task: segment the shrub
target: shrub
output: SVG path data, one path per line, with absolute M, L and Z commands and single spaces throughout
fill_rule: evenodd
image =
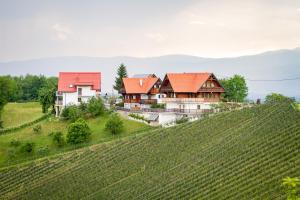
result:
M 180 124 L 188 122 L 190 120 L 186 117 L 183 117 L 179 119 L 176 119 L 175 123 L 176 121 L 176 124 Z
M 110 131 L 114 135 L 122 132 L 124 128 L 123 122 L 119 115 L 116 113 L 112 114 L 111 114 L 105 126 L 106 130 Z
M 78 119 L 82 117 L 82 113 L 80 109 L 78 109 L 80 108 L 74 105 L 71 105 L 63 109 L 61 115 L 63 118 L 71 121 L 74 122 Z
M 156 109 L 154 108 L 161 109 L 165 109 L 165 104 L 151 104 L 151 108 Z
M 42 155 L 43 156 L 48 155 L 50 150 L 49 150 L 48 146 L 44 147 L 40 147 L 38 150 L 37 148 L 37 154 Z
M 65 143 L 65 139 L 61 131 L 60 133 L 59 131 L 57 132 L 52 132 L 53 139 L 52 139 L 54 144 L 55 144 L 60 147 L 64 145 Z
M 120 102 L 115 105 L 118 107 L 124 107 L 124 102 Z
M 33 127 L 33 132 L 36 133 L 40 133 L 42 128 L 41 125 L 37 125 Z
M 144 116 L 138 114 L 132 113 L 131 113 L 127 116 L 129 116 L 136 119 L 141 120 L 145 120 Z
M 27 142 L 21 146 L 20 151 L 23 153 L 32 153 L 34 151 L 35 143 L 31 142 Z
M 91 134 L 91 131 L 87 124 L 85 120 L 81 119 L 78 119 L 73 123 L 69 125 L 68 130 L 67 138 L 67 142 L 71 144 L 76 144 L 84 142 L 88 140 Z
M 78 107 L 80 110 L 81 111 L 84 113 L 88 112 L 87 111 L 88 105 L 86 102 L 81 102 L 79 106 Z
M 282 180 L 282 184 L 286 191 L 287 197 L 288 200 L 299 200 L 300 198 L 299 194 L 300 188 L 300 180 L 299 178 L 295 178 L 287 177 Z
M 20 145 L 22 143 L 18 140 L 14 139 L 12 139 L 10 143 L 10 146 L 12 146 L 16 147 Z
M 94 116 L 98 116 L 104 113 L 105 107 L 103 102 L 101 98 L 99 96 L 98 98 L 92 97 L 93 98 L 89 99 L 87 106 L 87 110 L 90 115 L 91 113 L 91 116 L 96 117 Z

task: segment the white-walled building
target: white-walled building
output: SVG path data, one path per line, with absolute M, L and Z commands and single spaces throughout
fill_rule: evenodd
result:
M 63 108 L 69 105 L 77 105 L 81 102 L 87 102 L 91 97 L 95 97 L 100 96 L 101 88 L 101 72 L 60 72 L 59 75 L 57 96 L 56 103 L 56 116 L 59 116 Z
M 132 78 L 123 78 L 123 80 L 121 92 L 123 96 L 124 100 L 124 108 L 131 109 L 135 110 L 133 109 L 150 108 L 152 104 L 157 104 L 158 100 L 161 98 L 165 97 L 165 94 L 163 94 L 159 93 L 160 86 L 161 80 L 154 75 L 155 74 L 151 74 L 149 75 L 145 75 Z

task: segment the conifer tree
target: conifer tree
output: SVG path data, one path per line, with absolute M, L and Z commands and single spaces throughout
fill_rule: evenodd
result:
M 114 84 L 113 88 L 120 93 L 120 91 L 122 87 L 122 78 L 124 78 L 128 76 L 127 73 L 126 67 L 122 62 L 118 68 L 117 75 L 117 77 L 115 79 L 115 86 Z

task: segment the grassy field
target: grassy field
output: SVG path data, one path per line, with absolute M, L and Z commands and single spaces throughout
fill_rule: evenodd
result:
M 300 157 L 299 153 L 300 135 L 300 112 L 295 110 L 291 105 L 283 104 L 281 105 L 264 105 L 228 113 L 222 113 L 206 119 L 166 129 L 158 129 L 132 137 L 125 138 L 120 141 L 95 145 L 90 147 L 72 151 L 55 157 L 38 160 L 22 165 L 0 169 L 0 195 L 5 199 L 235 199 L 284 199 L 284 192 L 280 181 L 287 176 L 300 177 Z
M 4 128 L 7 128 L 17 126 L 24 123 L 32 121 L 42 116 L 43 115 L 42 111 L 41 106 L 38 102 L 31 102 L 27 103 L 8 103 L 4 108 L 4 110 L 2 116 L 3 124 Z
M 69 122 L 65 121 L 61 121 L 54 117 L 47 119 L 37 124 L 41 125 L 42 129 L 41 133 L 34 133 L 33 128 L 35 125 L 27 127 L 16 132 L 5 135 L 0 135 L 0 166 L 4 166 L 22 162 L 66 151 L 72 150 L 72 149 L 99 143 L 123 137 L 143 131 L 151 129 L 151 127 L 145 124 L 125 119 L 123 119 L 125 128 L 121 134 L 114 136 L 112 134 L 105 130 L 105 124 L 108 119 L 108 114 L 92 119 L 87 120 L 88 124 L 92 131 L 92 134 L 89 142 L 85 143 L 80 146 L 66 145 L 60 148 L 53 144 L 52 137 L 48 135 L 54 131 L 61 131 L 65 136 L 67 133 L 67 129 Z M 35 152 L 32 154 L 23 154 L 18 151 L 19 147 L 15 147 L 11 146 L 11 140 L 17 140 L 22 143 L 29 142 L 35 142 Z M 37 105 L 34 103 L 29 103 L 30 106 L 26 106 L 25 104 L 20 105 L 16 105 L 8 104 L 9 108 L 14 107 L 22 107 L 24 111 L 26 107 L 32 108 Z M 22 120 L 21 116 L 19 119 Z M 37 114 L 38 112 L 34 113 Z

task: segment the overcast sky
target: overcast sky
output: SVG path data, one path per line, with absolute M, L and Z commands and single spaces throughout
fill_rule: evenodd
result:
M 220 57 L 237 56 L 257 53 L 269 50 L 300 47 L 300 0 L 166 0 L 109 0 L 105 1 L 97 0 L 0 0 L 0 61 L 19 60 L 45 57 L 66 56 L 130 56 L 145 57 L 172 54 L 186 54 L 207 57 Z

